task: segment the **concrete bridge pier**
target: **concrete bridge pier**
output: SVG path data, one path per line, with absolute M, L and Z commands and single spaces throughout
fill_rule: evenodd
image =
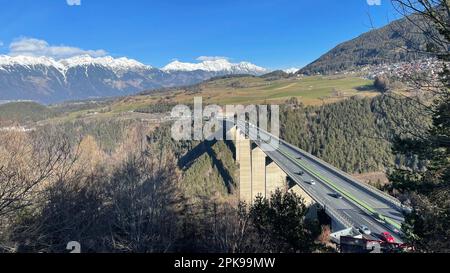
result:
M 304 200 L 306 205 L 308 206 L 312 206 L 316 204 L 316 203 L 311 197 L 311 196 L 306 193 L 299 185 L 295 184 L 291 189 L 290 187 L 290 191 L 295 193 L 299 196 L 301 196 Z
M 234 137 L 233 137 L 236 150 L 235 152 L 236 162 L 239 163 L 240 163 L 240 140 L 241 138 L 245 138 L 245 136 L 241 134 L 240 130 L 238 128 L 234 127 L 235 129 L 234 133 Z
M 252 197 L 255 198 L 259 195 L 266 198 L 266 155 L 259 147 L 255 147 L 252 151 Z
M 287 190 L 287 174 L 274 162 L 270 162 L 266 167 L 266 197 L 270 196 L 278 189 L 285 191 Z
M 246 137 L 239 132 L 237 135 L 238 136 L 237 145 L 239 151 L 236 152 L 236 154 L 239 154 L 240 172 L 240 184 L 239 188 L 240 192 L 240 200 L 247 203 L 247 204 L 251 204 L 253 200 L 252 189 L 252 167 L 251 148 L 251 144 L 250 139 L 246 139 Z
M 240 196 L 240 200 L 248 204 L 252 204 L 258 195 L 268 198 L 278 189 L 279 189 L 285 192 L 289 190 L 304 198 L 306 205 L 312 207 L 315 203 L 313 199 L 299 186 L 296 184 L 292 186 L 288 185 L 287 180 L 288 175 L 274 162 L 270 159 L 261 148 L 253 144 L 256 147 L 252 147 L 252 141 L 246 137 L 244 133 L 240 129 L 235 127 L 229 134 L 235 135 L 236 161 L 240 166 L 240 183 L 239 188 Z

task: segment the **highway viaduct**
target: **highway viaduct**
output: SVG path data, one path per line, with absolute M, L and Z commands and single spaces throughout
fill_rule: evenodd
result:
M 236 148 L 235 156 L 240 168 L 240 179 L 239 192 L 241 201 L 251 204 L 258 195 L 269 197 L 277 188 L 286 191 L 292 191 L 303 197 L 307 205 L 311 207 L 319 207 L 325 210 L 332 220 L 332 228 L 333 232 L 351 228 L 356 229 L 361 226 L 367 226 L 371 231 L 372 235 L 365 235 L 368 239 L 381 240 L 381 232 L 390 232 L 398 243 L 402 243 L 401 225 L 404 220 L 403 213 L 405 207 L 395 198 L 355 179 L 325 162 L 253 125 L 243 121 L 222 120 L 224 128 L 232 128 L 225 133 L 230 134 Z M 271 148 L 275 139 L 277 145 Z

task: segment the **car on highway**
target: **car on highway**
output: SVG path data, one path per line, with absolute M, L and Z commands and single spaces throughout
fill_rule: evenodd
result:
M 381 232 L 382 239 L 386 242 L 391 243 L 395 243 L 395 240 L 393 236 L 388 232 L 383 232 L 382 234 Z
M 316 185 L 316 182 L 314 180 L 310 180 L 308 183 L 311 185 Z
M 361 225 L 359 228 L 359 231 L 364 234 L 366 235 L 370 235 L 371 234 L 371 230 L 366 226 L 365 225 Z
M 340 194 L 336 192 L 337 193 L 333 193 L 332 196 L 337 199 L 343 199 L 343 196 Z

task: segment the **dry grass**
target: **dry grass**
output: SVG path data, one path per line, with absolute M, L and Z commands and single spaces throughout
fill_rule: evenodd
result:
M 382 172 L 369 172 L 371 173 L 357 174 L 353 174 L 352 176 L 361 181 L 366 183 L 374 185 L 378 185 L 383 186 L 390 183 L 386 175 L 386 173 Z

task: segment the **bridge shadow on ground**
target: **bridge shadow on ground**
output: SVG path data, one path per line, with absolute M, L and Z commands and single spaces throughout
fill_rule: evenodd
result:
M 224 182 L 226 187 L 229 194 L 233 193 L 236 185 L 232 175 L 231 176 L 230 172 L 219 158 L 216 152 L 212 147 L 217 144 L 217 140 L 212 141 L 204 141 L 200 143 L 179 160 L 178 165 L 181 169 L 188 169 L 194 164 L 197 159 L 206 154 L 211 158 L 213 166 L 217 169 Z M 231 142 L 231 147 L 229 143 L 230 141 L 224 141 L 228 149 L 233 152 L 234 157 L 234 146 Z

